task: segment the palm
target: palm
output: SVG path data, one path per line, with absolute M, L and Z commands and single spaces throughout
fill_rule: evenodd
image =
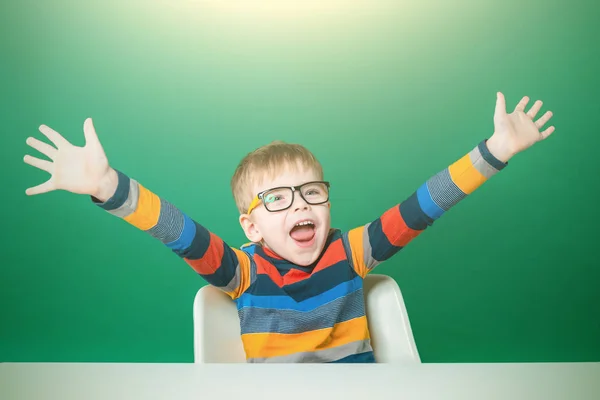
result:
M 552 112 L 548 111 L 541 117 L 535 121 L 534 120 L 542 105 L 542 101 L 536 101 L 529 111 L 525 112 L 525 108 L 530 99 L 525 95 L 517 105 L 512 113 L 508 114 L 506 111 L 506 105 L 504 97 L 501 92 L 498 94 L 494 119 L 495 132 L 513 153 L 513 155 L 528 148 L 537 142 L 546 139 L 554 130 L 553 125 L 540 132 L 540 130 L 549 120 L 552 116 Z
M 26 193 L 30 195 L 43 193 L 55 190 L 64 190 L 79 194 L 94 194 L 103 178 L 109 171 L 108 160 L 95 132 L 91 119 L 87 119 L 84 124 L 85 146 L 81 147 L 74 146 L 58 133 L 45 125 L 40 126 L 39 130 L 57 147 L 55 147 L 31 137 L 27 139 L 27 144 L 49 158 L 49 161 L 26 155 L 23 161 L 52 175 L 49 180 L 37 186 L 27 189 Z

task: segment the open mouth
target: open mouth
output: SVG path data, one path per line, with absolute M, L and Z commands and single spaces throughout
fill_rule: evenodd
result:
M 313 244 L 315 237 L 315 231 L 316 233 L 315 225 L 312 221 L 308 220 L 303 220 L 305 221 L 300 221 L 291 229 L 290 233 L 290 237 L 301 247 L 307 247 Z

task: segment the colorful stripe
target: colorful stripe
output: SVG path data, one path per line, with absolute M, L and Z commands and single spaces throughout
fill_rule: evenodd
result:
M 247 359 L 251 363 L 336 363 L 340 362 L 347 363 L 375 363 L 371 343 L 369 339 L 365 339 L 348 343 L 335 347 L 322 350 L 307 352 L 299 352 L 283 356 L 265 357 L 259 358 L 259 357 Z
M 189 249 L 193 241 L 196 236 L 196 223 L 190 218 L 182 212 L 183 225 L 178 232 L 174 230 L 172 237 L 176 237 L 171 241 L 166 242 L 166 245 L 178 255 L 182 256 L 187 249 Z M 159 223 L 161 222 L 159 218 Z M 169 234 L 169 239 L 171 236 Z
M 137 206 L 133 212 L 123 219 L 132 225 L 144 231 L 147 231 L 154 227 L 158 222 L 161 210 L 161 202 L 158 196 L 148 190 L 141 185 L 138 184 L 139 190 L 139 194 Z
M 369 334 L 366 317 L 363 316 L 355 319 L 337 324 L 330 328 L 317 330 L 294 334 L 264 333 L 252 334 L 244 334 L 242 337 L 247 358 L 264 358 L 288 355 L 292 355 L 296 353 L 305 352 L 309 349 L 312 351 L 316 351 L 335 348 L 356 341 L 370 339 Z
M 312 298 L 333 288 L 343 282 L 350 281 L 358 276 L 353 269 L 348 268 L 348 261 L 345 260 L 315 274 L 308 280 L 301 281 L 284 287 L 280 287 L 272 281 L 268 275 L 257 273 L 252 285 L 248 290 L 246 294 L 254 294 L 262 296 L 277 296 L 282 295 L 290 298 L 297 302 Z
M 223 287 L 218 287 L 221 289 L 233 299 L 236 299 L 242 295 L 249 287 L 252 281 L 252 274 L 250 273 L 253 261 L 249 258 L 247 254 L 240 250 L 232 249 L 235 254 L 236 252 L 238 263 L 235 268 L 235 274 L 229 283 Z
M 168 247 L 170 243 L 177 241 L 184 231 L 184 225 L 186 222 L 186 218 L 175 206 L 163 199 L 160 199 L 160 213 L 158 221 L 155 225 L 148 230 L 148 233 L 152 236 L 159 239 L 164 245 L 165 243 Z M 192 221 L 187 218 L 188 221 Z
M 363 278 L 381 263 L 389 259 L 410 243 L 437 220 L 507 165 L 495 159 L 483 141 L 468 153 L 446 168 L 431 177 L 402 202 L 388 209 L 378 218 L 346 232 L 331 230 L 322 254 L 313 266 L 297 266 L 288 262 L 269 249 L 253 244 L 243 246 L 240 250 L 230 247 L 220 238 L 192 219 L 172 204 L 156 195 L 136 181 L 117 171 L 119 179 L 116 192 L 109 200 L 103 203 L 93 199 L 98 206 L 159 240 L 209 283 L 223 291 L 236 302 L 240 321 L 241 337 L 249 363 L 279 362 L 350 363 L 368 363 L 375 362 L 365 310 L 363 287 Z
M 376 362 L 373 351 L 361 352 L 357 351 L 355 354 L 351 354 L 345 357 L 330 362 L 333 363 L 374 363 Z
M 304 312 L 308 312 L 313 310 L 324 304 L 354 292 L 358 290 L 362 289 L 362 279 L 357 277 L 349 281 L 343 282 L 333 288 L 318 295 L 301 301 L 297 301 L 290 297 L 285 295 L 279 296 L 264 296 L 245 293 L 237 300 L 237 307 L 239 311 L 245 307 L 251 307 L 269 309 L 283 309 L 300 311 Z
M 358 289 L 312 309 L 304 311 L 293 308 L 274 308 L 251 306 L 241 308 L 238 313 L 241 321 L 241 333 L 281 333 L 288 334 L 305 332 L 327 328 L 339 323 L 356 318 L 364 316 L 363 289 Z
M 353 268 L 360 277 L 366 276 L 368 269 L 366 259 L 365 257 L 372 258 L 372 249 L 369 242 L 369 237 L 365 236 L 366 230 L 364 225 L 360 227 L 351 230 L 346 234 L 350 247 Z

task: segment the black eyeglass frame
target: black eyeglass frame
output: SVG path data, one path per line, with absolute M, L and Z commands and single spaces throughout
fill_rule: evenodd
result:
M 305 183 L 301 185 L 293 186 L 284 186 L 276 187 L 265 190 L 258 193 L 257 196 L 261 201 L 265 207 L 269 212 L 276 212 L 283 211 L 289 209 L 294 203 L 295 197 L 295 192 L 298 191 L 301 197 L 307 204 L 314 205 L 318 205 L 323 204 L 329 201 L 330 189 L 330 181 L 311 181 Z M 290 204 L 286 207 L 281 209 L 275 210 L 269 210 L 264 200 L 264 195 L 268 192 L 280 189 L 292 189 L 292 198 Z M 327 189 L 327 197 L 324 201 L 316 203 L 308 201 L 304 196 L 301 189 L 303 187 L 311 184 L 324 184 Z

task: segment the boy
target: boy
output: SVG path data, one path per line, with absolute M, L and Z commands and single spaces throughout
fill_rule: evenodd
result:
M 374 221 L 346 232 L 330 228 L 329 183 L 323 180 L 323 168 L 310 152 L 301 146 L 276 142 L 258 149 L 245 157 L 237 168 L 231 181 L 233 194 L 240 213 L 239 222 L 251 243 L 239 249 L 233 248 L 171 204 L 124 174 L 110 167 L 90 118 L 84 122 L 85 147 L 74 147 L 58 133 L 43 125 L 39 129 L 57 148 L 33 138 L 26 139 L 29 145 L 49 157 L 51 162 L 25 155 L 24 162 L 51 173 L 49 181 L 25 191 L 30 195 L 61 189 L 91 196 L 96 205 L 158 239 L 184 260 L 209 283 L 223 290 L 237 303 L 243 344 L 248 362 L 375 362 L 371 345 L 363 300 L 362 279 L 378 265 L 399 251 L 453 206 L 506 166 L 511 157 L 550 135 L 555 127 L 539 131 L 551 117 L 550 111 L 533 121 L 542 104 L 538 100 L 528 112 L 523 111 L 529 99 L 525 96 L 511 113 L 507 115 L 504 96 L 498 92 L 494 118 L 495 132 L 489 139 L 481 142 L 461 158 L 429 179 L 403 202 L 391 208 Z

